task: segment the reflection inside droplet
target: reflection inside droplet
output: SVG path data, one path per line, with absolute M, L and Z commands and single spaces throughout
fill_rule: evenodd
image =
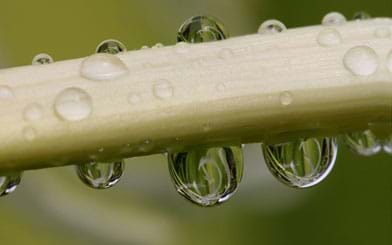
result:
M 92 162 L 76 166 L 76 170 L 79 177 L 86 185 L 95 189 L 106 189 L 111 187 L 115 185 L 120 179 L 124 170 L 124 165 L 122 161 L 118 161 L 114 162 L 106 163 L 96 162 Z

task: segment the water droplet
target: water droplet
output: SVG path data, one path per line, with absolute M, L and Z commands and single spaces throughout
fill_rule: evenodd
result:
M 0 176 L 0 196 L 4 196 L 11 193 L 15 191 L 20 182 L 21 178 L 21 173 L 11 173 L 13 174 L 3 175 L 5 176 Z
M 353 19 L 354 20 L 364 20 L 371 19 L 371 15 L 364 11 L 359 11 L 355 13 L 354 12 Z
M 54 62 L 52 57 L 48 54 L 44 53 L 41 53 L 37 55 L 33 58 L 32 63 L 32 65 L 42 65 L 49 64 Z
M 24 110 L 23 115 L 25 120 L 28 121 L 32 122 L 33 121 L 37 121 L 41 119 L 43 115 L 43 107 L 40 105 L 36 103 L 31 103 L 33 104 L 29 104 Z
M 228 34 L 225 30 L 223 26 L 219 21 L 212 17 L 208 16 L 196 16 L 186 20 L 179 29 L 177 37 L 177 41 L 180 42 L 197 43 L 213 41 L 222 40 L 227 38 Z
M 388 153 L 388 154 L 392 155 L 392 133 L 384 142 L 383 148 L 384 152 Z
M 69 88 L 64 90 L 56 97 L 55 102 L 54 109 L 57 115 L 62 119 L 68 121 L 77 121 L 82 120 L 87 118 L 91 115 L 92 111 L 92 100 L 90 96 L 83 90 L 79 88 Z
M 138 104 L 142 102 L 142 99 L 140 95 L 134 93 L 130 93 L 128 97 L 128 102 L 131 104 Z
M 153 49 L 163 48 L 165 46 L 161 43 L 159 43 L 155 44 L 152 48 Z
M 126 46 L 121 42 L 117 40 L 113 39 L 109 39 L 102 42 L 98 45 L 96 49 L 96 53 L 102 53 L 115 54 L 122 53 L 127 51 Z
M 0 99 L 9 99 L 14 98 L 14 94 L 11 88 L 5 85 L 0 85 Z
M 337 45 L 341 43 L 343 41 L 339 32 L 332 28 L 326 28 L 319 33 L 317 40 L 320 45 L 325 47 Z
M 102 148 L 101 146 L 98 150 L 98 152 L 102 153 L 104 150 L 103 146 Z
M 324 16 L 324 17 L 322 20 L 322 25 L 327 26 L 333 26 L 342 25 L 346 23 L 346 19 L 344 15 L 338 12 L 331 12 Z
M 285 91 L 280 94 L 280 101 L 281 105 L 286 106 L 290 105 L 293 101 L 293 96 L 289 91 Z
M 223 83 L 219 83 L 216 87 L 217 90 L 221 92 L 225 91 L 226 89 L 226 85 Z
M 98 162 L 92 162 L 76 166 L 76 170 L 79 177 L 87 186 L 97 189 L 106 189 L 111 187 L 115 185 L 119 180 L 123 173 L 124 169 L 124 165 L 122 161 L 117 161 L 115 162 L 106 163 Z
M 258 31 L 259 34 L 273 34 L 282 32 L 288 29 L 286 27 L 282 22 L 278 21 L 280 20 L 270 19 L 272 20 L 268 20 L 262 23 L 259 28 Z
M 158 98 L 162 99 L 166 99 L 172 97 L 174 92 L 174 88 L 173 87 L 169 81 L 164 79 L 161 79 L 156 82 L 154 86 L 154 95 Z
M 175 45 L 175 49 L 174 49 L 177 54 L 187 54 L 189 51 L 189 45 L 187 43 L 183 42 L 179 42 Z
M 234 53 L 232 49 L 226 48 L 224 48 L 220 50 L 218 56 L 220 57 L 218 58 L 225 59 L 226 59 L 226 60 L 231 58 L 234 57 Z
M 319 183 L 326 178 L 331 171 L 335 163 L 337 152 L 337 146 L 336 139 L 332 138 L 310 138 L 305 140 L 301 139 L 286 143 L 274 145 L 262 145 L 262 149 L 265 161 L 272 174 L 281 182 L 289 186 L 299 188 L 305 188 L 313 186 Z
M 377 70 L 379 63 L 378 56 L 374 50 L 367 46 L 356 46 L 347 51 L 347 52 L 344 56 L 343 62 L 345 67 L 351 72 L 355 75 L 364 76 L 368 76 L 374 74 Z
M 145 45 L 141 47 L 141 50 L 149 49 L 149 46 Z
M 81 69 L 81 76 L 91 80 L 98 81 L 108 80 L 113 79 L 119 78 L 127 74 L 128 74 L 128 69 L 126 65 L 122 62 L 120 58 L 112 54 L 102 53 L 98 53 L 100 54 L 95 54 L 87 58 L 82 62 Z
M 387 62 L 386 60 L 387 64 L 387 69 L 390 70 L 388 71 L 392 73 L 392 50 L 387 56 Z
M 365 156 L 369 156 L 377 154 L 381 149 L 381 143 L 374 134 L 369 130 L 365 130 L 367 131 L 361 132 L 350 133 L 343 136 L 343 140 L 350 149 L 354 152 L 360 155 Z
M 386 39 L 391 37 L 391 32 L 389 28 L 385 27 L 380 27 L 376 29 L 374 33 L 375 37 L 380 38 L 384 38 Z
M 23 129 L 23 135 L 25 139 L 25 140 L 29 141 L 33 141 L 37 136 L 37 134 L 36 130 L 32 127 L 27 127 Z
M 236 191 L 241 180 L 243 171 L 243 162 L 242 151 L 240 147 L 230 147 L 194 148 L 187 152 L 173 153 L 168 154 L 169 169 L 172 180 L 178 193 L 194 203 L 203 206 L 213 206 L 227 201 Z

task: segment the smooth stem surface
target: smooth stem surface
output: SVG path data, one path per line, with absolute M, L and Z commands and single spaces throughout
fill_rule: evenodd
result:
M 109 79 L 94 81 L 81 75 L 82 59 L 59 62 L 47 65 L 20 67 L 0 70 L 0 171 L 31 169 L 82 163 L 93 160 L 101 161 L 168 151 L 178 151 L 196 145 L 238 144 L 262 141 L 269 142 L 282 142 L 293 138 L 321 135 L 335 135 L 346 132 L 360 130 L 370 127 L 383 135 L 391 132 L 392 102 L 392 69 L 387 56 L 392 50 L 392 19 L 383 18 L 364 21 L 357 21 L 333 27 L 340 35 L 342 41 L 331 46 L 321 46 L 318 40 L 320 32 L 328 27 L 319 26 L 291 29 L 283 33 L 268 35 L 257 34 L 233 38 L 224 41 L 189 45 L 182 44 L 163 48 L 133 51 L 118 56 L 129 71 L 121 76 L 121 67 L 115 71 L 118 76 L 108 75 Z M 376 51 L 378 63 L 377 72 L 367 76 L 358 76 L 344 67 L 343 58 L 350 48 L 365 45 Z M 72 112 L 72 100 L 83 101 L 82 97 L 70 96 L 71 103 L 62 108 L 81 120 L 67 120 L 60 116 L 55 106 L 58 97 L 66 88 L 77 88 L 85 92 L 91 100 L 91 113 L 86 116 L 89 107 L 80 107 Z M 112 68 L 98 65 L 87 71 L 91 76 Z M 36 110 L 28 109 L 35 106 Z

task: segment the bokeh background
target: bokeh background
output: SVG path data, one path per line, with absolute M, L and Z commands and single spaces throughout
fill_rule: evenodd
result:
M 308 190 L 296 190 L 283 186 L 270 175 L 263 162 L 259 144 L 245 146 L 245 174 L 238 193 L 226 204 L 213 208 L 201 208 L 189 203 L 175 192 L 170 180 L 165 156 L 158 155 L 128 160 L 123 178 L 114 189 L 98 191 L 89 188 L 80 182 L 72 167 L 66 167 L 25 172 L 21 184 L 14 194 L 0 198 L 0 244 L 168 244 L 172 245 L 213 244 L 367 244 L 392 245 L 392 158 L 383 153 L 373 157 L 359 157 L 341 145 L 335 169 L 325 181 L 316 187 Z M 131 50 L 160 42 L 166 45 L 174 44 L 177 29 L 185 19 L 194 15 L 207 14 L 217 17 L 224 23 L 232 36 L 255 33 L 260 23 L 267 19 L 276 18 L 282 21 L 289 27 L 319 24 L 323 16 L 330 11 L 340 11 L 349 18 L 357 11 L 364 10 L 375 16 L 392 16 L 392 0 L 386 0 L 294 0 L 197 0 L 70 0 L 64 1 L 42 0 L 0 0 L 0 68 L 30 64 L 33 56 L 38 53 L 47 52 L 56 60 L 72 59 L 93 53 L 97 44 L 108 38 L 120 39 Z

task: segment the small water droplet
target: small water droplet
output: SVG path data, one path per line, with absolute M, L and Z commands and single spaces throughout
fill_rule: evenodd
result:
M 131 104 L 138 104 L 142 102 L 142 99 L 140 95 L 134 93 L 130 93 L 128 97 L 128 102 Z
M 49 64 L 54 62 L 53 58 L 48 54 L 44 53 L 41 53 L 35 56 L 34 57 L 32 61 L 32 65 L 42 65 Z
M 387 27 L 380 27 L 376 29 L 374 33 L 375 37 L 379 38 L 383 38 L 386 39 L 391 37 L 391 30 Z
M 177 41 L 180 42 L 197 43 L 213 41 L 222 40 L 227 38 L 228 34 L 225 30 L 223 26 L 219 21 L 212 17 L 208 16 L 196 16 L 186 20 L 179 29 L 177 36 Z
M 103 151 L 104 153 L 104 148 L 102 147 L 101 146 L 98 150 L 98 152 L 102 153 Z
M 41 119 L 43 115 L 43 107 L 40 105 L 36 103 L 32 103 L 25 107 L 23 114 L 25 120 L 30 122 L 35 121 L 37 121 Z
M 87 118 L 91 115 L 92 111 L 92 100 L 90 96 L 83 90 L 79 88 L 67 88 L 58 94 L 55 100 L 54 110 L 59 117 L 64 120 L 69 121 L 77 121 L 82 120 Z
M 351 72 L 355 75 L 364 76 L 368 76 L 374 74 L 377 70 L 379 64 L 379 60 L 377 55 L 375 51 L 371 48 L 367 46 L 356 46 L 347 51 L 347 52 L 344 56 L 343 62 L 345 67 Z
M 189 51 L 189 44 L 188 44 L 185 42 L 178 42 L 175 46 L 175 48 L 174 49 L 177 54 L 187 54 Z
M 226 85 L 223 83 L 219 83 L 216 87 L 217 90 L 221 92 L 225 91 L 226 89 Z
M 23 135 L 25 139 L 25 140 L 29 141 L 33 141 L 37 136 L 37 134 L 36 130 L 32 127 L 28 126 L 23 129 Z
M 333 26 L 342 25 L 346 23 L 346 17 L 342 14 L 338 12 L 331 12 L 324 16 L 324 17 L 322 20 L 322 25 L 327 26 Z
M 231 146 L 233 147 L 226 147 L 196 148 L 192 149 L 187 152 L 173 153 L 168 154 L 169 171 L 173 182 L 177 192 L 193 203 L 203 206 L 213 206 L 224 202 L 231 198 L 233 194 L 237 191 L 240 182 L 242 178 L 243 168 L 243 159 L 241 147 Z
M 79 177 L 86 185 L 95 189 L 106 189 L 111 187 L 115 185 L 120 179 L 123 173 L 124 169 L 124 165 L 123 161 L 117 161 L 115 162 L 106 163 L 100 162 L 92 162 L 76 166 L 76 171 Z
M 11 193 L 15 191 L 20 182 L 21 178 L 21 173 L 11 173 L 13 174 L 9 174 L 2 176 L 0 176 L 0 196 L 4 196 Z
M 374 155 L 380 152 L 381 148 L 381 143 L 377 138 L 372 131 L 368 130 L 361 132 L 350 133 L 343 136 L 343 140 L 350 149 L 354 152 L 360 155 L 365 156 L 369 156 Z
M 387 56 L 387 62 L 386 60 L 387 69 L 390 70 L 388 71 L 392 73 L 392 52 L 391 50 Z
M 262 23 L 259 28 L 258 31 L 259 34 L 274 34 L 282 32 L 288 29 L 286 27 L 282 22 L 278 21 L 280 20 L 270 19 L 272 20 L 268 20 Z
M 280 94 L 280 101 L 281 105 L 286 106 L 290 105 L 293 101 L 293 96 L 289 91 L 285 91 Z
M 111 54 L 103 53 L 99 53 L 91 56 L 87 58 L 82 62 L 81 69 L 81 76 L 82 76 L 90 80 L 99 81 L 114 79 L 119 78 L 125 76 L 129 72 L 127 67 L 122 61 L 122 60 L 115 55 Z
M 286 143 L 274 145 L 268 145 L 262 144 L 262 149 L 265 161 L 272 174 L 281 182 L 291 187 L 301 188 L 305 188 L 313 186 L 319 183 L 326 178 L 331 171 L 336 161 L 337 147 L 336 139 L 332 138 L 311 138 L 304 140 L 301 139 Z
M 152 48 L 153 49 L 163 48 L 165 46 L 161 43 L 159 43 L 155 44 Z
M 359 11 L 355 13 L 354 12 L 353 19 L 354 20 L 364 20 L 371 19 L 371 15 L 368 13 L 364 11 Z
M 318 43 L 322 46 L 329 47 L 327 46 L 332 46 L 340 44 L 342 41 L 342 39 L 340 33 L 336 30 L 332 28 L 326 28 L 320 32 L 317 38 Z
M 149 49 L 149 46 L 145 45 L 141 47 L 141 50 Z
M 0 85 L 0 99 L 10 99 L 14 98 L 14 94 L 11 88 L 5 85 Z
M 113 39 L 109 39 L 102 42 L 98 45 L 96 49 L 96 53 L 103 53 L 114 54 L 123 53 L 127 51 L 126 46 L 121 42 L 117 40 Z
M 383 148 L 384 152 L 388 153 L 388 154 L 392 155 L 392 134 L 384 141 Z
M 174 89 L 170 82 L 168 80 L 162 79 L 156 82 L 153 89 L 154 95 L 158 98 L 162 99 L 166 99 L 172 97 L 174 93 Z
M 220 50 L 218 55 L 219 57 L 219 58 L 227 60 L 232 58 L 233 56 L 234 58 L 234 53 L 232 49 L 226 48 L 224 48 Z

